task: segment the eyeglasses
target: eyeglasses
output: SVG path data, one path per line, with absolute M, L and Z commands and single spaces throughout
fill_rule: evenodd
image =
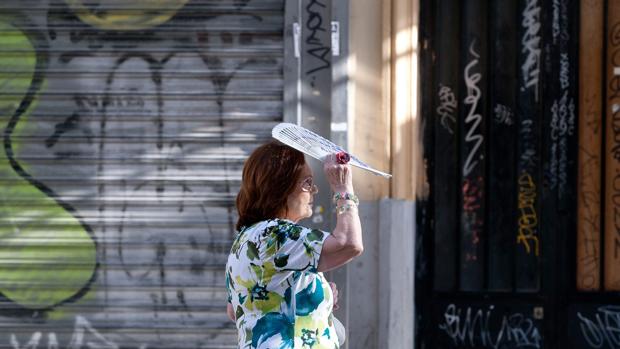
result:
M 313 182 L 313 177 L 309 177 L 305 179 L 304 179 L 302 183 L 301 184 L 301 189 L 304 191 L 314 194 L 318 193 L 318 188 Z

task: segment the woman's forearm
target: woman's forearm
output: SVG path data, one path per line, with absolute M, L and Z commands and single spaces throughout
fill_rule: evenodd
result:
M 336 207 L 346 207 L 341 213 L 337 212 L 337 219 L 336 226 L 333 232 L 335 238 L 339 240 L 345 246 L 359 251 L 363 250 L 363 244 L 361 222 L 359 216 L 359 210 L 356 203 L 351 200 L 339 199 L 336 203 Z M 349 189 L 346 193 L 353 194 L 353 190 Z

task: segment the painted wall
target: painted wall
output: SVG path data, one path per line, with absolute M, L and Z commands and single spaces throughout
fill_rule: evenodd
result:
M 238 189 L 243 158 L 257 145 L 268 139 L 271 127 L 282 119 L 283 1 L 261 0 L 169 0 L 149 1 L 13 0 L 0 3 L 0 123 L 3 133 L 0 174 L 0 348 L 215 348 L 234 347 L 237 332 L 225 314 L 224 266 L 235 222 L 233 200 Z
M 536 0 L 499 2 L 442 0 L 421 2 L 421 42 L 427 43 L 422 56 L 423 109 L 425 150 L 431 191 L 428 200 L 418 203 L 418 245 L 416 290 L 419 319 L 417 337 L 419 346 L 451 348 L 618 348 L 619 314 L 620 246 L 617 208 L 618 148 L 618 67 L 620 8 L 617 2 L 564 0 L 548 2 Z
M 356 0 L 350 2 L 349 43 L 349 142 L 351 151 L 373 166 L 391 173 L 394 177 L 390 180 L 354 171 L 354 186 L 362 201 L 360 209 L 364 238 L 364 253 L 347 266 L 348 292 L 346 296 L 349 335 L 348 348 L 412 348 L 414 344 L 414 331 L 415 309 L 414 305 L 415 215 L 414 201 L 417 188 L 417 175 L 411 168 L 422 168 L 422 163 L 415 157 L 422 152 L 417 134 L 416 85 L 418 0 L 401 0 L 379 1 Z
M 348 70 L 350 75 L 348 93 L 349 117 L 350 131 L 348 135 L 350 150 L 353 154 L 358 154 L 369 165 L 386 172 L 390 172 L 390 136 L 389 95 L 383 85 L 383 79 L 390 71 L 385 71 L 384 32 L 383 6 L 381 2 L 368 0 L 350 1 L 349 20 L 349 49 Z M 359 196 L 364 200 L 376 200 L 390 195 L 390 182 L 380 177 L 366 175 L 360 171 L 354 170 L 354 184 Z
M 365 161 L 375 167 L 394 174 L 390 182 L 378 177 L 360 176 L 355 179 L 359 184 L 362 199 L 375 200 L 387 197 L 410 200 L 427 195 L 425 164 L 422 157 L 421 119 L 419 115 L 418 40 L 419 0 L 403 0 L 373 1 L 361 0 L 350 4 L 349 41 L 350 48 L 349 65 L 349 121 L 350 125 L 349 142 L 352 152 L 364 157 Z

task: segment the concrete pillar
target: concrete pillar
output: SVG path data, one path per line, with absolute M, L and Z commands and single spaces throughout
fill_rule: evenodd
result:
M 411 201 L 385 199 L 380 202 L 379 213 L 379 315 L 378 348 L 414 348 L 414 293 L 415 209 L 415 204 Z
M 348 265 L 348 276 L 347 289 L 341 297 L 345 308 L 336 312 L 336 316 L 346 324 L 348 334 L 347 348 L 413 348 L 414 342 L 414 280 L 415 204 L 411 201 L 384 199 L 383 200 L 362 202 L 360 206 L 360 216 L 362 221 L 365 249 L 363 254 Z

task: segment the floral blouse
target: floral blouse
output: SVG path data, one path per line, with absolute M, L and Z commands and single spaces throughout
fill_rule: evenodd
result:
M 274 349 L 302 348 L 321 349 L 338 349 L 338 341 L 332 319 L 333 295 L 330 287 L 323 274 L 317 270 L 323 243 L 329 234 L 323 231 L 306 228 L 287 220 L 275 219 L 259 222 L 249 227 L 244 227 L 238 234 L 233 243 L 226 268 L 226 283 L 229 301 L 235 309 L 239 348 Z

